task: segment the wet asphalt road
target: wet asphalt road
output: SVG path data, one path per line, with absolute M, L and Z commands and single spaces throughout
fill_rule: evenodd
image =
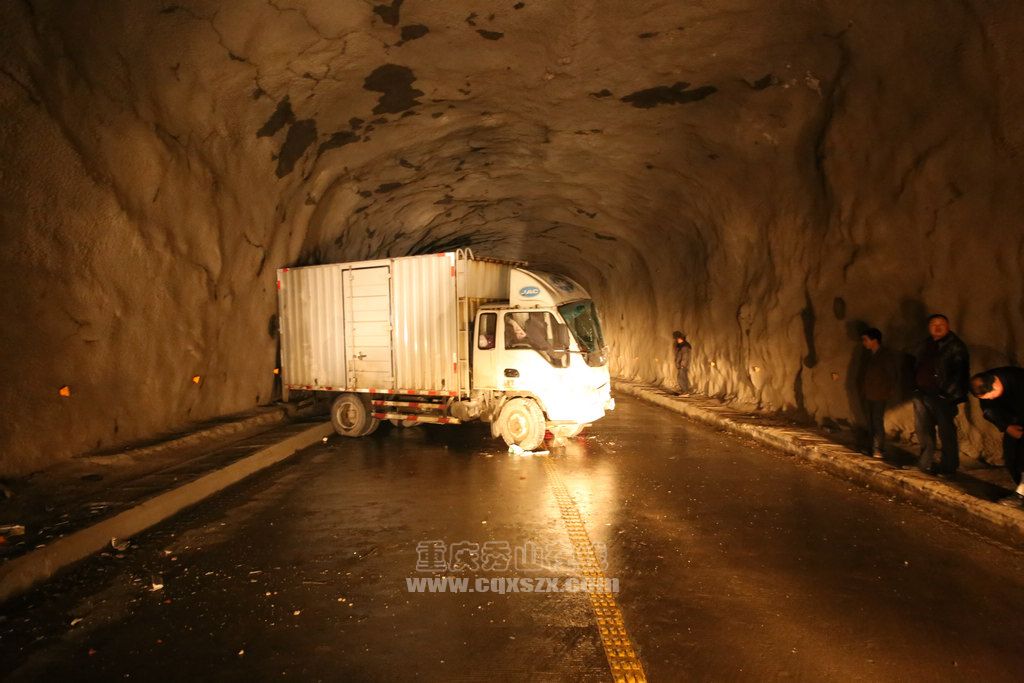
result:
M 482 426 L 394 429 L 362 440 L 332 439 L 137 538 L 123 556 L 98 557 L 1 609 L 0 654 L 9 680 L 609 680 L 610 674 L 590 603 L 584 593 L 410 593 L 406 578 L 441 576 L 492 579 L 573 576 L 575 561 L 543 457 L 509 456 Z M 1024 554 L 990 543 L 913 508 L 850 485 L 762 447 L 628 399 L 552 463 L 574 498 L 596 550 L 607 559 L 606 576 L 619 579 L 618 605 L 650 680 L 1021 680 L 1024 676 Z M 443 572 L 418 571 L 418 564 L 452 564 Z M 456 557 L 431 554 L 439 546 Z

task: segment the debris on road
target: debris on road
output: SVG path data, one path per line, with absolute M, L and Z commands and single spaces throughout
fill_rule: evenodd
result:
M 534 455 L 549 455 L 550 451 L 546 450 L 536 451 L 528 451 L 515 444 L 511 444 L 508 449 L 508 453 L 515 455 L 529 456 Z
M 123 552 L 127 549 L 129 545 L 129 541 L 126 539 L 119 539 L 113 536 L 110 540 L 110 544 L 111 548 L 119 552 Z

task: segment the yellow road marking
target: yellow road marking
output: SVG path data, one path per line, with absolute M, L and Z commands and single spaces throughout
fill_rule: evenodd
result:
M 646 683 L 646 675 L 626 628 L 622 615 L 612 592 L 587 592 L 597 621 L 598 629 L 614 681 L 618 683 Z M 544 465 L 578 562 L 581 577 L 607 585 L 607 581 L 577 506 L 562 478 L 553 459 L 545 457 Z

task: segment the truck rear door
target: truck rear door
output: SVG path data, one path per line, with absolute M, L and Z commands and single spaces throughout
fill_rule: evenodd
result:
M 348 271 L 345 284 L 346 352 L 349 388 L 361 388 L 393 389 L 394 378 L 391 328 L 390 324 L 391 310 L 390 268 L 385 266 L 366 268 L 355 268 Z

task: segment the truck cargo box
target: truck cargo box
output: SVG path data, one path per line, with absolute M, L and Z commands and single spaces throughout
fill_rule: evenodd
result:
M 331 391 L 356 391 L 374 393 L 463 395 L 468 389 L 469 326 L 480 304 L 508 299 L 510 272 L 516 263 L 474 258 L 469 249 L 454 252 L 356 262 L 280 269 L 278 275 L 282 380 L 286 388 Z

